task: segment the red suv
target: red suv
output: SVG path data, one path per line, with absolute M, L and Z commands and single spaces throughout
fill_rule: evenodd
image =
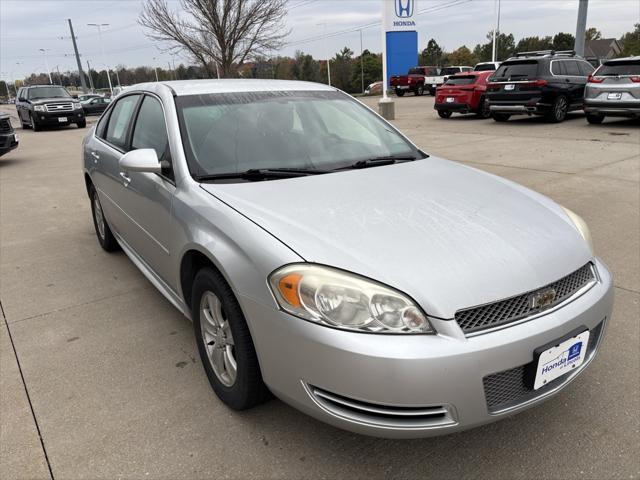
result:
M 457 74 L 452 76 L 441 86 L 436 89 L 436 97 L 434 107 L 441 118 L 450 118 L 453 112 L 462 113 L 474 113 L 483 118 L 490 118 L 490 113 L 485 101 L 485 94 L 487 86 L 487 79 L 495 72 L 491 71 L 475 71 Z

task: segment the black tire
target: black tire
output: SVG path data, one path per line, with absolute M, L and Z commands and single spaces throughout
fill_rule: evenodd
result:
M 112 233 L 102 210 L 101 204 L 95 187 L 92 184 L 89 188 L 89 193 L 91 204 L 92 216 L 96 235 L 101 246 L 106 252 L 113 252 L 119 250 L 120 246 Z M 100 225 L 102 222 L 102 229 Z
M 559 95 L 554 101 L 552 105 L 551 109 L 545 116 L 546 120 L 552 123 L 559 123 L 565 120 L 569 109 L 569 103 L 567 99 L 564 95 Z
M 419 85 L 415 91 L 415 93 L 414 91 L 415 96 L 422 96 L 424 93 L 424 87 L 423 85 Z
M 404 90 L 397 89 L 395 90 L 396 96 L 400 97 L 404 96 L 405 93 Z
M 486 102 L 485 96 L 484 98 L 483 96 L 480 100 L 479 108 L 478 109 L 477 116 L 483 119 L 487 119 L 491 117 L 491 113 Z
M 592 114 L 586 113 L 586 118 L 589 124 L 600 124 L 604 121 L 605 117 L 605 115 L 599 114 Z
M 452 112 L 451 111 L 443 110 L 438 110 L 438 115 L 442 118 L 447 119 L 451 117 L 452 116 Z
M 204 369 L 212 388 L 221 401 L 234 410 L 245 410 L 264 402 L 270 398 L 271 394 L 262 379 L 260 368 L 250 332 L 240 306 L 231 289 L 220 273 L 208 267 L 197 272 L 193 285 L 191 307 L 195 336 L 200 356 Z M 233 353 L 237 367 L 237 372 L 233 383 L 229 386 L 224 384 L 215 372 L 206 347 L 216 346 L 213 342 L 206 344 L 202 331 L 202 319 L 203 315 L 201 305 L 204 295 L 212 293 L 220 300 L 222 314 L 230 329 L 233 340 Z
M 498 113 L 492 113 L 491 116 L 496 122 L 507 122 L 509 119 L 511 115 L 510 114 Z
M 77 123 L 77 127 L 80 128 L 86 128 L 87 122 L 86 124 L 86 119 Z
M 33 114 L 31 113 L 30 115 L 31 127 L 34 132 L 37 132 L 41 130 L 41 128 L 37 123 L 35 119 Z

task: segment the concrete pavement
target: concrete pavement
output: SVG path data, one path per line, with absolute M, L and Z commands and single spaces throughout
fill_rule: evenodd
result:
M 640 129 L 635 122 L 608 119 L 602 126 L 589 126 L 580 114 L 555 126 L 533 118 L 521 118 L 503 124 L 467 117 L 437 118 L 431 97 L 406 97 L 396 100 L 397 125 L 425 151 L 509 178 L 543 193 L 580 214 L 590 226 L 597 252 L 615 274 L 616 300 L 614 314 L 599 355 L 583 375 L 552 400 L 506 420 L 463 433 L 425 440 L 393 441 L 358 436 L 320 423 L 275 400 L 243 414 L 227 410 L 212 393 L 200 364 L 191 325 L 146 280 L 122 253 L 107 254 L 99 248 L 93 229 L 80 164 L 80 143 L 85 131 L 72 127 L 37 132 L 19 130 L 20 149 L 0 158 L 0 298 L 5 316 L 0 334 L 0 477 L 4 478 L 143 478 L 506 478 L 636 478 L 640 476 L 640 326 Z M 364 100 L 374 106 L 378 99 Z

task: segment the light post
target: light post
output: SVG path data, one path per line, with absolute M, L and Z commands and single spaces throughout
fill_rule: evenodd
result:
M 360 38 L 361 56 L 360 54 L 361 72 L 361 86 L 362 92 L 360 93 L 364 94 L 365 90 L 364 81 L 364 75 L 363 44 L 363 34 L 362 29 L 359 29 Z
M 107 23 L 103 23 L 99 24 L 95 23 L 90 23 L 86 25 L 96 27 L 97 27 L 98 31 L 99 41 L 100 42 L 102 55 L 107 74 L 108 82 L 111 94 L 113 97 L 113 87 L 111 81 L 109 69 L 108 65 L 107 65 L 101 33 L 102 28 L 110 25 Z
M 53 85 L 53 83 L 51 73 L 49 67 L 46 51 L 50 49 L 46 49 L 40 48 L 39 51 L 41 51 L 43 53 L 45 62 L 45 65 L 49 79 L 50 84 Z
M 331 77 L 330 64 L 330 60 L 328 50 L 328 46 L 326 42 L 325 43 L 325 50 L 327 61 L 326 59 L 327 65 L 328 85 L 331 86 Z M 326 28 L 327 24 L 325 23 L 320 23 L 316 25 L 319 26 L 323 26 L 325 35 L 326 37 Z
M 492 62 L 497 62 L 497 37 L 495 37 L 499 34 L 500 22 L 500 0 L 494 0 L 495 24 L 493 31 L 492 52 Z
M 153 57 L 154 65 L 154 69 L 156 82 L 160 81 L 159 80 L 158 77 L 157 66 L 156 68 L 155 63 L 157 59 L 156 57 Z

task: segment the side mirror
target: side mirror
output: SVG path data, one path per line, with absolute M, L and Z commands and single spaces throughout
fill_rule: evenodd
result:
M 137 149 L 126 153 L 119 159 L 119 165 L 121 170 L 127 172 L 142 172 L 160 174 L 162 170 L 162 166 L 154 149 Z

